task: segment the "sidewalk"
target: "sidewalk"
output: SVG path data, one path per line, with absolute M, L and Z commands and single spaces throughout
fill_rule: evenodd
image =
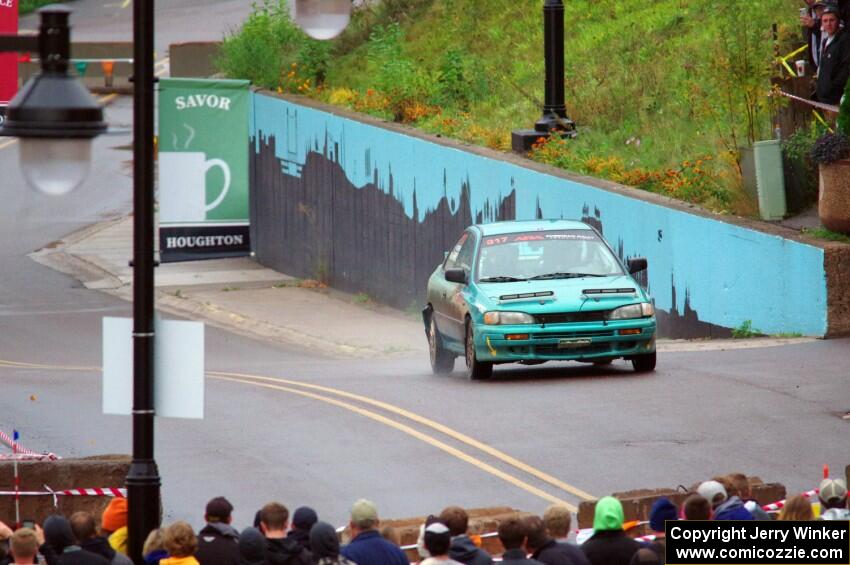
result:
M 174 315 L 197 320 L 251 337 L 276 342 L 285 342 L 331 356 L 367 358 L 410 355 L 427 356 L 427 344 L 421 319 L 417 313 L 406 313 L 372 303 L 364 294 L 354 296 L 322 287 L 314 281 L 303 281 L 263 267 L 248 257 L 162 264 L 155 270 L 156 308 Z M 36 261 L 80 280 L 86 288 L 102 291 L 132 301 L 132 269 L 128 264 L 132 254 L 132 216 L 90 226 L 30 255 Z
M 161 264 L 155 271 L 156 303 L 159 310 L 248 336 L 276 343 L 286 343 L 334 357 L 351 358 L 421 357 L 427 363 L 427 343 L 419 312 L 404 312 L 373 303 L 366 295 L 352 295 L 326 288 L 316 282 L 297 279 L 263 267 L 248 257 L 227 259 Z M 132 215 L 91 226 L 29 255 L 36 261 L 80 280 L 86 288 L 106 292 L 128 301 L 132 300 L 132 270 L 128 264 L 132 254 Z M 663 352 L 721 350 L 775 346 L 811 341 L 812 338 L 760 338 L 740 340 L 659 340 L 658 349 Z

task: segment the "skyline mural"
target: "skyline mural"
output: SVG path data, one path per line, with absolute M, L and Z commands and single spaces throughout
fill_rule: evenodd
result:
M 425 281 L 464 228 L 470 224 L 506 219 L 579 218 L 600 230 L 622 258 L 646 256 L 650 266 L 642 282 L 652 293 L 658 310 L 661 334 L 671 337 L 723 337 L 747 320 L 766 333 L 796 332 L 821 336 L 826 330 L 826 294 L 822 249 L 699 215 L 695 215 L 564 178 L 442 144 L 256 93 L 254 106 L 252 192 L 252 221 L 259 261 L 296 277 L 322 275 L 331 285 L 352 292 L 363 292 L 397 307 L 408 307 L 423 300 Z

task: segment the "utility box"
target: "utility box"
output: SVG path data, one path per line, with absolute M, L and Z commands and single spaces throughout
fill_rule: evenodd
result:
M 754 156 L 758 204 L 761 220 L 782 220 L 787 213 L 784 180 L 784 173 L 781 141 L 777 139 L 754 143 Z

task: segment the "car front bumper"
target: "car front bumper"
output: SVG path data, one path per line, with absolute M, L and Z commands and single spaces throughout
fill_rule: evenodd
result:
M 615 321 L 543 325 L 537 324 L 505 326 L 478 325 L 475 329 L 475 346 L 477 358 L 481 361 L 500 363 L 505 362 L 564 360 L 588 360 L 624 357 L 653 353 L 655 349 L 656 321 L 654 317 Z

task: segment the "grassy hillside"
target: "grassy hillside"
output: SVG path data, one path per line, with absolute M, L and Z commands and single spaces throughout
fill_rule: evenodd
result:
M 797 0 L 569 0 L 566 4 L 567 113 L 579 124 L 579 139 L 565 142 L 554 141 L 537 148 L 532 158 L 569 169 L 592 174 L 700 204 L 721 212 L 749 213 L 754 209 L 741 192 L 736 147 L 772 136 L 770 85 L 774 47 L 770 26 L 778 23 L 780 51 L 789 52 L 798 40 Z M 272 5 L 227 44 L 222 66 L 231 75 L 249 75 L 255 71 L 232 64 L 238 54 L 256 63 L 250 52 L 244 52 L 250 37 L 264 36 L 277 47 L 279 58 L 259 84 L 301 93 L 390 119 L 412 123 L 422 129 L 505 150 L 509 149 L 511 129 L 530 127 L 539 116 L 543 96 L 542 5 L 541 0 L 384 0 L 358 12 L 348 30 L 331 44 L 317 44 L 292 30 L 285 14 Z M 255 49 L 266 53 L 271 43 L 257 43 Z

